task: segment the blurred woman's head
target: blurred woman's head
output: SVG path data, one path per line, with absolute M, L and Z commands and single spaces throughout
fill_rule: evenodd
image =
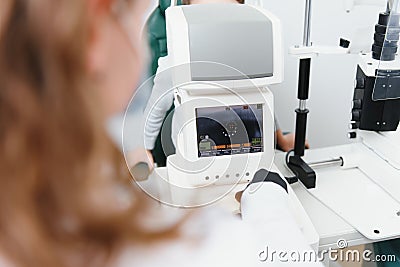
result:
M 104 121 L 111 115 L 122 110 L 132 94 L 141 69 L 141 44 L 139 40 L 141 20 L 146 1 L 141 0 L 0 0 L 0 244 L 0 253 L 13 261 L 18 266 L 78 266 L 103 265 L 106 258 L 125 242 L 145 240 L 162 235 L 145 232 L 138 223 L 145 202 L 139 200 L 142 194 L 134 194 L 121 156 L 108 138 L 104 128 Z

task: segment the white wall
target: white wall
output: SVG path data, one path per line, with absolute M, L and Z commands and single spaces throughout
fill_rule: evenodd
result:
M 313 148 L 348 143 L 347 136 L 356 67 L 357 55 L 322 55 L 312 60 L 312 70 L 310 90 L 310 100 L 308 104 L 310 111 L 308 133 L 308 138 Z M 355 6 L 350 12 L 346 12 L 345 4 L 349 0 L 313 0 L 312 5 L 312 18 L 311 39 L 314 45 L 338 45 L 341 36 L 358 43 L 356 50 L 370 50 L 373 40 L 374 26 L 377 22 L 379 12 L 385 11 L 385 1 L 381 1 L 380 6 Z M 302 44 L 305 0 L 261 0 L 264 8 L 269 10 L 280 18 L 282 23 L 285 49 L 285 79 L 283 83 L 272 87 L 275 97 L 275 104 L 276 114 L 284 131 L 294 131 L 295 119 L 294 109 L 298 106 L 297 94 L 298 60 L 292 56 L 288 55 L 288 47 Z M 247 3 L 252 4 L 259 2 L 259 0 L 248 0 Z
M 158 0 L 151 0 L 147 2 L 149 2 L 149 3 L 148 7 L 144 15 L 144 20 L 143 18 L 144 23 L 145 23 L 150 15 L 153 11 L 158 5 Z

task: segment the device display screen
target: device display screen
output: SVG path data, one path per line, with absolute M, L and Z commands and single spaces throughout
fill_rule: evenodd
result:
M 203 157 L 218 156 L 239 154 L 263 152 L 263 104 L 253 104 L 251 105 L 244 105 L 198 108 L 197 107 L 196 112 L 197 142 L 198 144 L 198 156 Z

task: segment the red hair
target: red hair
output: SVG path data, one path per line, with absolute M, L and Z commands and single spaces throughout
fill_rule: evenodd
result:
M 1 0 L 0 9 L 6 14 L 0 29 L 0 234 L 0 251 L 17 266 L 41 267 L 46 266 L 106 266 L 109 258 L 127 243 L 142 242 L 173 236 L 176 232 L 169 230 L 154 233 L 143 227 L 139 221 L 146 212 L 149 204 L 147 197 L 133 186 L 122 156 L 109 139 L 98 111 L 99 98 L 86 74 L 85 63 L 89 33 L 88 1 L 78 0 Z

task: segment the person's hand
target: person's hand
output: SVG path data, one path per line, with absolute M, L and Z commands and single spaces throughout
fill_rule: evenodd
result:
M 251 185 L 259 183 L 265 183 L 270 182 L 276 184 L 280 186 L 288 193 L 288 185 L 286 181 L 277 173 L 264 169 L 259 169 L 255 174 L 252 180 L 251 181 L 244 190 L 240 191 L 235 194 L 235 199 L 240 203 L 241 203 L 241 199 L 244 191 Z
M 235 197 L 236 201 L 240 203 L 241 203 L 241 198 L 243 194 L 244 190 L 236 192 Z
M 143 148 L 138 148 L 134 150 L 127 153 L 127 160 L 126 158 L 131 173 L 137 181 L 142 181 L 147 179 L 149 174 L 153 171 L 154 167 L 154 161 L 152 155 L 150 151 Z
M 283 134 L 279 129 L 276 134 L 277 134 L 277 143 L 280 149 L 281 149 L 285 152 L 287 152 L 295 148 L 295 135 L 294 133 L 290 133 L 286 135 L 283 135 Z M 307 149 L 309 148 L 309 144 L 307 140 L 306 141 L 305 148 Z

